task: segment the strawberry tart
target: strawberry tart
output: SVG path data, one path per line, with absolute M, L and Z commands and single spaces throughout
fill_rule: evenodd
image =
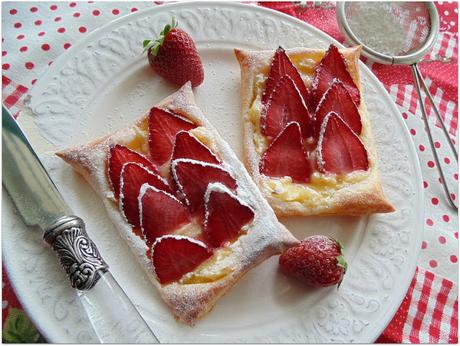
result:
M 371 124 L 362 94 L 358 66 L 360 47 L 339 50 L 332 44 L 327 51 L 301 48 L 285 50 L 281 47 L 274 51 L 250 51 L 234 50 L 241 67 L 242 110 L 244 129 L 244 150 L 246 167 L 264 196 L 278 215 L 324 215 L 331 214 L 354 215 L 391 212 L 395 209 L 384 196 L 379 177 L 377 157 L 371 130 Z
M 184 323 L 192 325 L 202 316 L 212 309 L 218 299 L 237 283 L 246 272 L 272 255 L 281 253 L 285 249 L 299 243 L 280 222 L 236 156 L 195 104 L 190 82 L 175 93 L 158 104 L 137 121 L 123 129 L 87 144 L 62 151 L 57 154 L 85 177 L 103 201 L 111 219 L 121 235 L 129 244 L 176 318 Z

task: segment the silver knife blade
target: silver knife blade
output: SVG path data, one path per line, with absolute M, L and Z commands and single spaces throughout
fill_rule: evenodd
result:
M 60 194 L 55 185 L 49 176 L 23 132 L 17 123 L 6 109 L 2 106 L 2 176 L 3 184 L 21 215 L 25 223 L 29 226 L 39 226 L 44 230 L 54 221 L 62 216 L 72 214 L 71 210 Z
M 158 343 L 158 340 L 129 298 L 111 274 L 107 265 L 100 255 L 96 246 L 86 233 L 84 221 L 77 216 L 73 216 L 70 208 L 64 200 L 19 126 L 7 110 L 3 106 L 2 111 L 2 163 L 3 184 L 8 192 L 27 225 L 41 227 L 45 232 L 43 238 L 56 253 L 71 282 L 72 287 L 76 288 L 81 301 L 95 332 L 102 343 Z

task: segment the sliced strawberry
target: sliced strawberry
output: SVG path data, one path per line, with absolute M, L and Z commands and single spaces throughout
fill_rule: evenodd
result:
M 315 105 L 317 105 L 323 95 L 333 82 L 334 79 L 339 79 L 345 86 L 356 105 L 360 105 L 360 93 L 348 70 L 343 57 L 336 46 L 331 44 L 320 64 L 317 68 L 313 86 L 313 93 Z
M 311 169 L 305 153 L 299 125 L 297 122 L 290 122 L 280 134 L 275 139 L 264 153 L 261 160 L 260 172 L 265 175 L 272 177 L 281 177 L 290 176 L 294 182 L 305 183 L 310 181 Z
M 184 131 L 178 132 L 175 139 L 173 152 L 171 160 L 182 158 L 192 159 L 194 160 L 212 163 L 219 164 L 220 162 L 210 149 L 188 132 Z
M 207 259 L 212 256 L 212 252 L 207 248 L 205 244 L 190 237 L 167 235 L 157 239 L 152 248 L 152 261 L 157 278 L 161 284 L 168 284 L 179 280 L 186 274 L 194 270 Z
M 122 169 L 120 183 L 120 208 L 128 223 L 134 227 L 140 226 L 139 207 L 138 198 L 141 186 L 146 183 L 166 192 L 171 193 L 170 189 L 166 181 L 158 175 L 146 169 L 142 166 L 136 163 L 126 163 Z
M 369 168 L 368 155 L 366 150 L 360 139 L 341 118 L 337 113 L 331 112 L 324 118 L 321 128 L 317 149 L 317 160 L 318 170 L 322 172 L 328 172 L 338 174 L 348 173 L 357 170 L 366 170 Z
M 158 237 L 171 233 L 178 229 L 182 226 L 190 222 L 191 218 L 188 208 L 175 197 L 169 193 L 158 189 L 146 183 L 142 185 L 139 195 L 138 200 L 140 211 L 140 222 L 142 233 L 146 240 L 148 246 L 150 247 Z
M 171 157 L 175 137 L 178 132 L 183 130 L 187 131 L 197 127 L 192 121 L 166 110 L 155 107 L 153 107 L 150 112 L 149 119 L 149 142 L 150 154 L 153 162 L 160 166 L 167 162 Z
M 262 111 L 261 120 L 262 132 L 266 135 L 273 138 L 277 136 L 285 127 L 289 122 L 294 121 L 299 123 L 302 131 L 302 136 L 306 138 L 311 135 L 311 118 L 307 108 L 296 86 L 291 77 L 285 75 L 280 80 L 272 94 L 266 106 Z
M 108 174 L 111 185 L 114 192 L 115 198 L 118 199 L 120 190 L 120 177 L 122 168 L 125 163 L 130 162 L 134 162 L 142 165 L 149 170 L 155 174 L 159 174 L 158 170 L 151 161 L 144 156 L 120 144 L 117 144 L 110 147 L 108 157 Z
M 218 247 L 229 241 L 236 239 L 240 233 L 242 227 L 251 222 L 254 217 L 254 213 L 252 209 L 244 203 L 239 200 L 230 190 L 220 183 L 209 184 L 205 195 L 205 210 L 204 235 L 211 246 Z
M 204 197 L 208 184 L 214 182 L 219 182 L 225 185 L 231 189 L 236 189 L 237 185 L 236 181 L 231 175 L 231 174 L 218 165 L 187 159 L 178 159 L 173 161 L 171 166 L 174 179 L 179 189 L 184 196 L 187 203 L 190 209 L 193 214 L 204 214 Z
M 271 67 L 269 74 L 265 83 L 264 91 L 262 95 L 262 104 L 266 105 L 272 94 L 276 86 L 280 80 L 283 76 L 287 75 L 291 77 L 305 102 L 306 104 L 309 97 L 309 93 L 296 67 L 292 63 L 283 48 L 279 47 L 276 51 L 272 62 Z
M 318 138 L 324 118 L 330 111 L 337 113 L 350 127 L 358 136 L 361 132 L 362 128 L 361 118 L 358 110 L 349 93 L 341 81 L 336 79 L 325 93 L 322 98 L 317 108 L 315 115 L 315 130 L 316 138 Z

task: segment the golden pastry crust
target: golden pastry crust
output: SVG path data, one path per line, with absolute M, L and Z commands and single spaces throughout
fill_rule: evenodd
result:
M 268 74 L 273 56 L 275 51 L 245 51 L 235 49 L 235 54 L 241 69 L 241 88 L 244 148 L 244 159 L 246 167 L 261 191 L 278 216 L 299 215 L 358 215 L 391 212 L 395 210 L 391 203 L 384 196 L 378 171 L 377 157 L 368 114 L 363 97 L 359 109 L 363 127 L 360 137 L 368 151 L 369 159 L 369 169 L 366 177 L 330 188 L 319 193 L 312 189 L 311 194 L 315 199 L 304 198 L 294 199 L 279 198 L 276 192 L 268 187 L 273 182 L 270 178 L 260 174 L 259 167 L 261 152 L 257 150 L 255 142 L 257 133 L 257 122 L 253 113 L 254 105 L 259 99 L 263 90 L 260 86 L 262 77 Z M 287 54 L 299 70 L 307 86 L 310 87 L 313 79 L 301 71 L 313 71 L 324 55 L 324 50 L 300 48 L 286 49 Z M 354 47 L 340 50 L 345 59 L 349 71 L 355 83 L 361 91 L 358 63 L 361 47 Z
M 158 282 L 152 265 L 146 253 L 147 247 L 142 239 L 134 234 L 130 226 L 126 223 L 114 201 L 106 171 L 106 160 L 109 146 L 115 143 L 137 148 L 147 154 L 148 146 L 143 147 L 138 139 L 139 134 L 146 136 L 148 113 L 127 127 L 85 145 L 69 148 L 56 154 L 64 160 L 85 177 L 104 202 L 107 212 L 123 238 L 128 242 L 142 266 L 158 289 L 162 298 L 170 308 L 177 319 L 191 326 L 202 316 L 211 310 L 218 299 L 234 286 L 246 272 L 269 257 L 279 253 L 298 242 L 283 225 L 278 222 L 274 213 L 255 185 L 241 163 L 225 141 L 220 136 L 215 129 L 207 120 L 195 103 L 191 87 L 188 82 L 178 91 L 162 101 L 157 106 L 185 115 L 196 123 L 202 125 L 212 142 L 210 144 L 238 182 L 238 193 L 255 211 L 254 221 L 250 224 L 246 234 L 242 235 L 228 247 L 231 251 L 225 259 L 232 271 L 222 278 L 212 282 L 189 284 L 178 282 L 162 285 Z

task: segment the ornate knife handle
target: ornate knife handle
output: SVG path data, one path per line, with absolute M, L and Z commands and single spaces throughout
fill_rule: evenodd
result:
M 85 225 L 82 219 L 76 216 L 65 216 L 56 220 L 45 232 L 43 236 L 45 241 L 56 253 L 71 282 L 72 287 L 81 290 L 88 290 L 92 288 L 100 278 L 102 274 L 108 271 L 108 266 L 100 255 L 96 246 L 86 233 Z

